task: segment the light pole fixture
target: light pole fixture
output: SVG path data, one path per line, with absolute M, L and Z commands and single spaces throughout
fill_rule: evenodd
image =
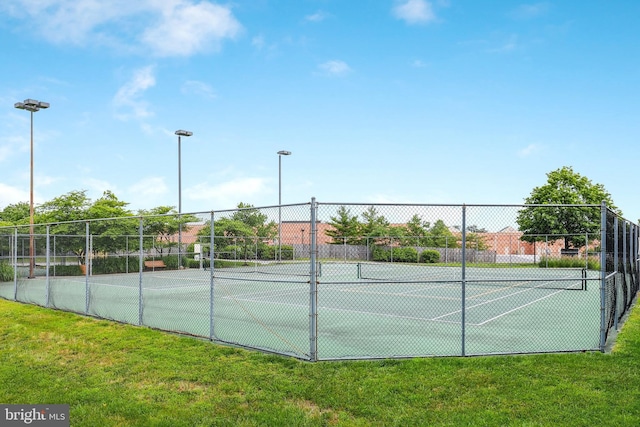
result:
M 279 165 L 278 169 L 279 173 L 279 203 L 278 201 L 279 209 L 278 234 L 278 255 L 279 261 L 281 261 L 281 227 L 282 223 L 281 216 L 282 195 L 281 188 L 281 162 L 282 156 L 288 156 L 292 154 L 290 151 L 282 150 L 277 152 L 279 160 Z
M 181 203 L 181 143 L 181 137 L 189 137 L 193 135 L 193 133 L 189 131 L 183 130 L 178 130 L 174 132 L 178 137 L 178 202 L 179 231 L 178 242 L 178 260 L 179 258 L 178 268 L 181 268 L 181 258 L 182 242 L 181 235 L 182 227 L 181 214 L 182 210 Z
M 18 102 L 14 104 L 15 108 L 30 111 L 30 194 L 30 235 L 29 239 L 30 243 L 29 256 L 29 278 L 34 278 L 35 257 L 34 244 L 34 186 L 33 171 L 34 167 L 33 132 L 33 113 L 43 109 L 49 108 L 50 104 L 32 99 L 27 99 L 22 102 Z

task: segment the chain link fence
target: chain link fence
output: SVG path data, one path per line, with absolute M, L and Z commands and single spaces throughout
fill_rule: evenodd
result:
M 219 342 L 312 360 L 478 355 L 586 351 L 604 351 L 634 303 L 638 288 L 638 227 L 601 205 L 419 205 L 311 203 L 184 214 L 103 219 L 49 224 L 0 228 L 0 297 L 101 318 L 202 337 Z

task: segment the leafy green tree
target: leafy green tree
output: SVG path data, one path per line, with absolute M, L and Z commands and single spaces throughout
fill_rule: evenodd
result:
M 359 231 L 359 244 L 367 244 L 372 238 L 375 244 L 388 244 L 390 237 L 400 237 L 400 233 L 399 229 L 391 230 L 390 224 L 385 217 L 379 214 L 374 206 L 369 206 L 362 215 L 364 222 L 360 224 Z
M 162 256 L 165 248 L 171 253 L 172 248 L 177 247 L 178 243 L 176 236 L 179 232 L 182 223 L 182 232 L 186 232 L 190 229 L 187 224 L 190 222 L 196 222 L 198 218 L 190 214 L 179 214 L 173 206 L 159 206 L 148 210 L 139 210 L 138 214 L 145 217 L 143 221 L 143 234 L 145 237 L 143 240 L 143 245 L 145 249 L 149 249 L 154 246 Z
M 519 211 L 516 220 L 520 230 L 524 233 L 521 239 L 528 242 L 544 241 L 547 235 L 563 236 L 565 249 L 583 247 L 586 243 L 585 233 L 596 238 L 600 228 L 600 209 L 596 208 L 572 206 L 558 206 L 540 207 L 528 206 Z M 524 200 L 526 204 L 570 205 L 585 204 L 595 204 L 599 205 L 604 201 L 608 207 L 617 213 L 622 214 L 614 204 L 611 197 L 602 184 L 594 184 L 587 178 L 573 171 L 571 167 L 566 166 L 546 174 L 548 179 L 546 184 L 533 189 L 530 196 Z
M 272 241 L 277 238 L 278 229 L 276 221 L 268 221 L 268 216 L 252 206 L 242 202 L 238 204 L 238 210 L 234 212 L 231 216 L 219 219 L 214 222 L 214 252 L 225 257 L 225 254 L 232 250 L 238 252 L 241 258 L 246 260 L 257 257 L 257 252 L 259 252 L 267 246 L 267 242 Z M 209 237 L 211 233 L 210 222 L 198 232 L 199 236 Z
M 2 222 L 6 225 L 20 225 L 29 224 L 30 211 L 30 207 L 29 203 L 25 202 L 20 202 L 18 203 L 9 205 L 4 208 L 0 213 L 0 222 Z
M 424 221 L 416 214 L 404 225 L 404 233 L 405 237 L 400 244 L 408 246 L 423 246 L 425 247 L 429 245 L 429 234 L 430 222 Z
M 466 247 L 478 250 L 484 250 L 488 249 L 488 245 L 483 234 L 488 232 L 485 228 L 481 228 L 476 225 L 467 226 L 466 241 Z
M 444 221 L 439 219 L 434 223 L 433 227 L 429 230 L 430 244 L 431 247 L 450 248 L 457 247 L 456 237 L 445 224 Z
M 131 238 L 129 246 L 127 243 L 128 236 L 134 236 L 138 234 L 138 220 L 133 218 L 129 219 L 133 214 L 130 210 L 126 209 L 127 203 L 119 200 L 110 190 L 103 192 L 103 196 L 94 202 L 87 210 L 87 219 L 104 219 L 99 221 L 92 221 L 91 225 L 90 232 L 94 237 L 93 242 L 93 249 L 94 253 L 113 253 L 119 251 L 123 251 L 128 247 L 130 251 L 137 249 L 138 243 L 138 238 Z
M 337 215 L 330 217 L 328 224 L 333 227 L 324 233 L 332 239 L 331 244 L 345 244 L 354 245 L 358 244 L 360 235 L 360 224 L 356 215 L 352 215 L 350 210 L 344 206 L 340 206 L 337 211 Z
M 91 205 L 91 201 L 86 194 L 86 190 L 80 191 L 73 191 L 57 197 L 40 205 L 36 211 L 36 215 L 35 222 L 40 224 L 45 223 L 54 223 L 50 230 L 51 234 L 56 236 L 55 243 L 55 250 L 57 254 L 63 255 L 71 253 L 78 257 L 78 262 L 83 264 L 86 254 L 86 223 L 82 221 L 88 219 L 88 210 Z M 36 233 L 43 234 L 45 231 L 43 227 L 36 227 Z

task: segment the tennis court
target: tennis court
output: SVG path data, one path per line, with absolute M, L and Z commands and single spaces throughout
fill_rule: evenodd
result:
M 41 232 L 34 236 L 34 257 L 28 257 L 31 237 L 15 228 L 0 237 L 0 261 L 13 266 L 13 277 L 0 278 L 0 297 L 127 323 L 198 336 L 218 342 L 315 361 L 319 360 L 590 351 L 604 351 L 633 305 L 638 291 L 638 227 L 600 206 L 535 206 L 554 216 L 558 209 L 582 214 L 596 212 L 600 218 L 581 233 L 526 236 L 511 226 L 522 206 L 377 205 L 351 205 L 344 210 L 355 217 L 374 218 L 373 211 L 394 220 L 395 235 L 339 235 L 332 222 L 342 204 L 309 204 L 203 213 L 200 228 L 181 249 L 164 234 L 149 234 L 165 217 L 138 218 L 137 234 L 117 236 L 96 235 L 132 221 L 128 219 L 74 223 L 78 234 L 69 234 L 69 225 L 41 227 Z M 282 237 L 274 219 L 282 215 Z M 567 239 L 576 244 L 566 255 Z M 249 235 L 233 235 L 241 230 Z M 428 217 L 433 225 L 424 225 Z
M 578 269 L 506 268 L 467 268 L 463 288 L 460 268 L 419 266 L 397 264 L 325 262 L 317 264 L 317 350 L 319 359 L 508 353 L 590 350 L 598 349 L 600 337 L 600 297 L 598 272 Z M 17 286 L 18 300 L 47 305 L 57 308 L 135 324 L 207 337 L 220 341 L 308 358 L 310 350 L 310 305 L 314 297 L 309 282 L 310 263 L 257 264 L 246 267 L 208 270 L 190 269 L 186 270 L 55 278 L 43 278 L 21 281 Z M 13 290 L 5 286 L 0 291 L 4 297 Z

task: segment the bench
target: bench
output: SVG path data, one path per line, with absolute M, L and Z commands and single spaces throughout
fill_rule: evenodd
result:
M 166 268 L 166 265 L 163 260 L 146 260 L 148 261 L 144 261 L 144 264 L 145 268 L 149 269 L 153 269 Z

